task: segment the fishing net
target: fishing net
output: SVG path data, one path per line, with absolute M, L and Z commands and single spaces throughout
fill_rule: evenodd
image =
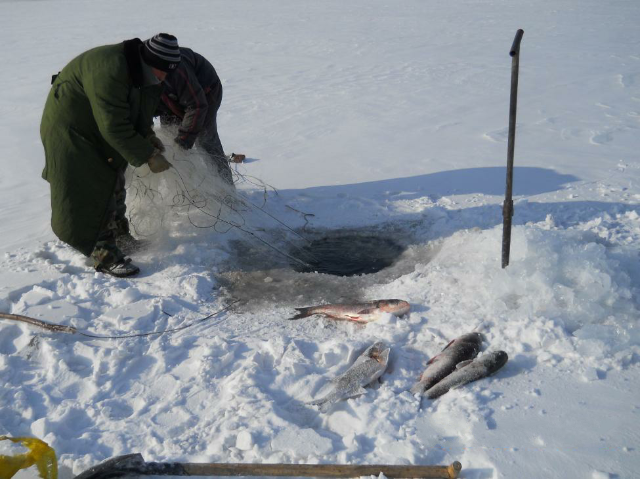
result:
M 196 236 L 199 230 L 213 230 L 217 233 L 236 232 L 245 238 L 261 245 L 298 264 L 307 264 L 305 260 L 298 257 L 299 245 L 304 240 L 299 233 L 266 210 L 268 198 L 278 197 L 276 189 L 255 177 L 243 174 L 232 168 L 234 184 L 231 185 L 222 178 L 212 158 L 197 149 L 185 150 L 178 147 L 170 139 L 171 131 L 164 128 L 157 133 L 166 146 L 165 156 L 173 167 L 160 174 L 151 173 L 147 165 L 137 168 L 128 168 L 126 173 L 127 197 L 127 214 L 132 232 L 140 238 L 154 238 L 162 235 L 179 236 Z

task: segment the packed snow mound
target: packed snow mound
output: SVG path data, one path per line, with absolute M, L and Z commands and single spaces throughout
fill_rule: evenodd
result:
M 633 269 L 628 269 L 637 256 L 635 248 L 612 245 L 591 231 L 563 230 L 549 230 L 546 223 L 513 227 L 510 266 L 501 270 L 500 253 L 502 228 L 483 231 L 463 231 L 442 242 L 441 250 L 432 263 L 415 268 L 433 286 L 429 295 L 439 299 L 432 307 L 462 314 L 470 320 L 482 321 L 490 331 L 492 325 L 504 324 L 506 329 L 500 328 L 500 342 L 495 346 L 522 352 L 532 348 L 565 360 L 588 360 L 594 363 L 605 361 L 611 366 L 622 367 L 628 364 L 636 347 L 640 345 L 637 321 L 639 314 L 637 283 L 632 280 Z

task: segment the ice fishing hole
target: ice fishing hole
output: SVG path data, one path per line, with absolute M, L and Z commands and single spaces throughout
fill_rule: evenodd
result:
M 305 273 L 315 272 L 339 276 L 351 276 L 372 274 L 391 266 L 403 252 L 405 248 L 393 240 L 387 237 L 352 234 L 341 234 L 333 236 L 325 236 L 312 240 L 300 249 L 298 257 L 308 264 L 304 266 L 296 261 L 291 264 L 295 271 Z

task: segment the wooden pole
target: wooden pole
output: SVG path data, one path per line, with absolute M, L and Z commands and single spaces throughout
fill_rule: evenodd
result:
M 359 465 L 305 464 L 203 464 L 188 463 L 181 464 L 187 475 L 202 476 L 258 476 L 321 477 L 348 478 L 383 474 L 389 478 L 429 478 L 456 479 L 461 469 L 461 465 L 458 461 L 448 466 Z
M 163 463 L 145 462 L 140 454 L 136 453 L 130 455 L 115 457 L 93 467 L 78 475 L 75 479 L 106 479 L 127 476 L 250 476 L 271 477 L 275 476 L 288 477 L 324 477 L 347 478 L 383 474 L 390 478 L 457 479 L 462 467 L 459 461 L 446 466 L 408 465 L 376 465 L 286 464 L 198 463 Z
M 55 332 L 59 332 L 73 334 L 78 332 L 75 327 L 55 324 L 29 317 L 21 315 L 5 313 L 0 312 L 0 319 L 5 319 L 23 322 L 41 328 L 51 331 Z

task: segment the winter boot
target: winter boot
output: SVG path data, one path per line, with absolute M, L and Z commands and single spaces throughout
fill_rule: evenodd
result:
M 131 263 L 131 259 L 125 257 L 123 253 L 118 248 L 113 239 L 107 239 L 98 242 L 91 255 L 94 262 L 94 267 L 97 271 L 117 277 L 126 277 L 136 275 L 140 271 L 138 267 Z
M 125 258 L 116 262 L 106 265 L 100 264 L 95 267 L 97 271 L 117 277 L 121 278 L 133 276 L 137 275 L 140 271 L 139 267 L 138 267 L 132 263 L 130 258 Z

